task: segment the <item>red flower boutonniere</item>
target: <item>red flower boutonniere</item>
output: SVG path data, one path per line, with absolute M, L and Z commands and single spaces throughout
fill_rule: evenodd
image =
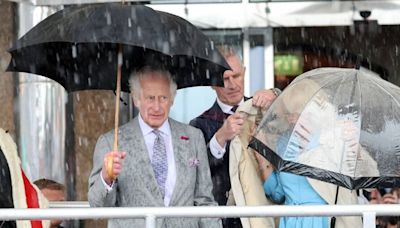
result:
M 181 138 L 180 136 L 181 140 L 189 140 L 189 137 L 185 136 L 181 136 Z

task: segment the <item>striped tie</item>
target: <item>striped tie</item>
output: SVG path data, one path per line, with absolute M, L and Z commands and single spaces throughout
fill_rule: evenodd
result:
M 152 164 L 154 173 L 161 193 L 164 198 L 165 192 L 165 184 L 167 176 L 168 170 L 167 158 L 165 142 L 161 135 L 161 132 L 158 130 L 153 130 L 153 132 L 156 136 L 154 143 L 153 150 Z

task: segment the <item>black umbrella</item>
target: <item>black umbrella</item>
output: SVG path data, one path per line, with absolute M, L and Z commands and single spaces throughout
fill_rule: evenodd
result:
M 117 3 L 108 3 L 69 7 L 50 16 L 38 24 L 16 42 L 10 51 L 12 58 L 7 70 L 32 73 L 48 77 L 58 82 L 68 91 L 72 91 L 88 89 L 101 89 L 116 90 L 116 84 L 115 75 L 117 71 L 118 53 L 119 46 L 122 45 L 122 72 L 121 91 L 129 92 L 128 80 L 129 75 L 134 69 L 143 66 L 146 62 L 156 59 L 164 64 L 166 68 L 170 70 L 179 88 L 194 86 L 223 86 L 223 72 L 230 67 L 215 48 L 212 41 L 193 25 L 182 18 L 163 12 L 156 11 L 143 5 L 128 5 Z
M 351 189 L 400 186 L 400 98 L 400 88 L 386 81 L 366 70 L 331 68 L 322 68 L 305 73 L 294 80 L 275 101 L 265 115 L 250 145 L 254 149 L 274 164 L 278 170 L 305 176 L 328 182 Z
M 182 18 L 163 12 L 156 11 L 143 5 L 129 5 L 117 3 L 106 3 L 68 7 L 48 17 L 33 28 L 16 42 L 13 48 L 9 50 L 12 58 L 7 70 L 32 73 L 48 77 L 58 82 L 68 91 L 73 91 L 89 89 L 104 89 L 117 91 L 116 102 L 114 151 L 118 151 L 118 126 L 119 98 L 120 90 L 129 92 L 128 79 L 132 71 L 150 63 L 158 62 L 170 71 L 179 88 L 194 86 L 223 86 L 223 72 L 229 68 L 221 54 L 215 49 L 212 41 L 193 25 Z

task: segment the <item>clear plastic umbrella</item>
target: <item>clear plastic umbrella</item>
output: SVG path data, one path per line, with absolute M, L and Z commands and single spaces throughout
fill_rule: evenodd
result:
M 299 76 L 285 89 L 268 110 L 249 146 L 257 151 L 270 161 L 279 170 L 309 177 L 331 183 L 351 189 L 400 186 L 400 88 L 382 79 L 368 70 L 333 68 L 321 68 L 304 73 Z

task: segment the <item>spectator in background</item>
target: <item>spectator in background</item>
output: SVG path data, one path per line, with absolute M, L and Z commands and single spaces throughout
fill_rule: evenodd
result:
M 42 178 L 44 179 L 39 179 L 33 182 L 40 189 L 42 193 L 48 200 L 49 201 L 65 201 L 65 189 L 64 185 L 52 180 Z M 64 226 L 61 226 L 62 221 L 60 220 L 52 220 L 51 223 L 50 228 L 61 228 Z
M 400 188 L 377 188 L 379 189 L 374 189 L 370 192 L 368 197 L 369 199 L 369 203 L 372 204 L 400 204 L 399 197 Z M 377 217 L 377 219 L 376 223 L 378 228 L 396 228 L 400 227 L 400 217 L 398 216 L 383 216 L 381 217 Z
M 11 136 L 8 132 L 0 128 L 0 203 L 0 208 L 16 208 L 20 209 L 27 208 L 48 208 L 48 202 L 35 186 L 29 181 L 20 165 L 21 163 L 17 150 L 17 146 Z M 30 228 L 38 228 L 49 227 L 49 221 L 45 220 L 11 220 L 5 221 L 0 219 L 0 228 L 13 228 L 17 227 Z

